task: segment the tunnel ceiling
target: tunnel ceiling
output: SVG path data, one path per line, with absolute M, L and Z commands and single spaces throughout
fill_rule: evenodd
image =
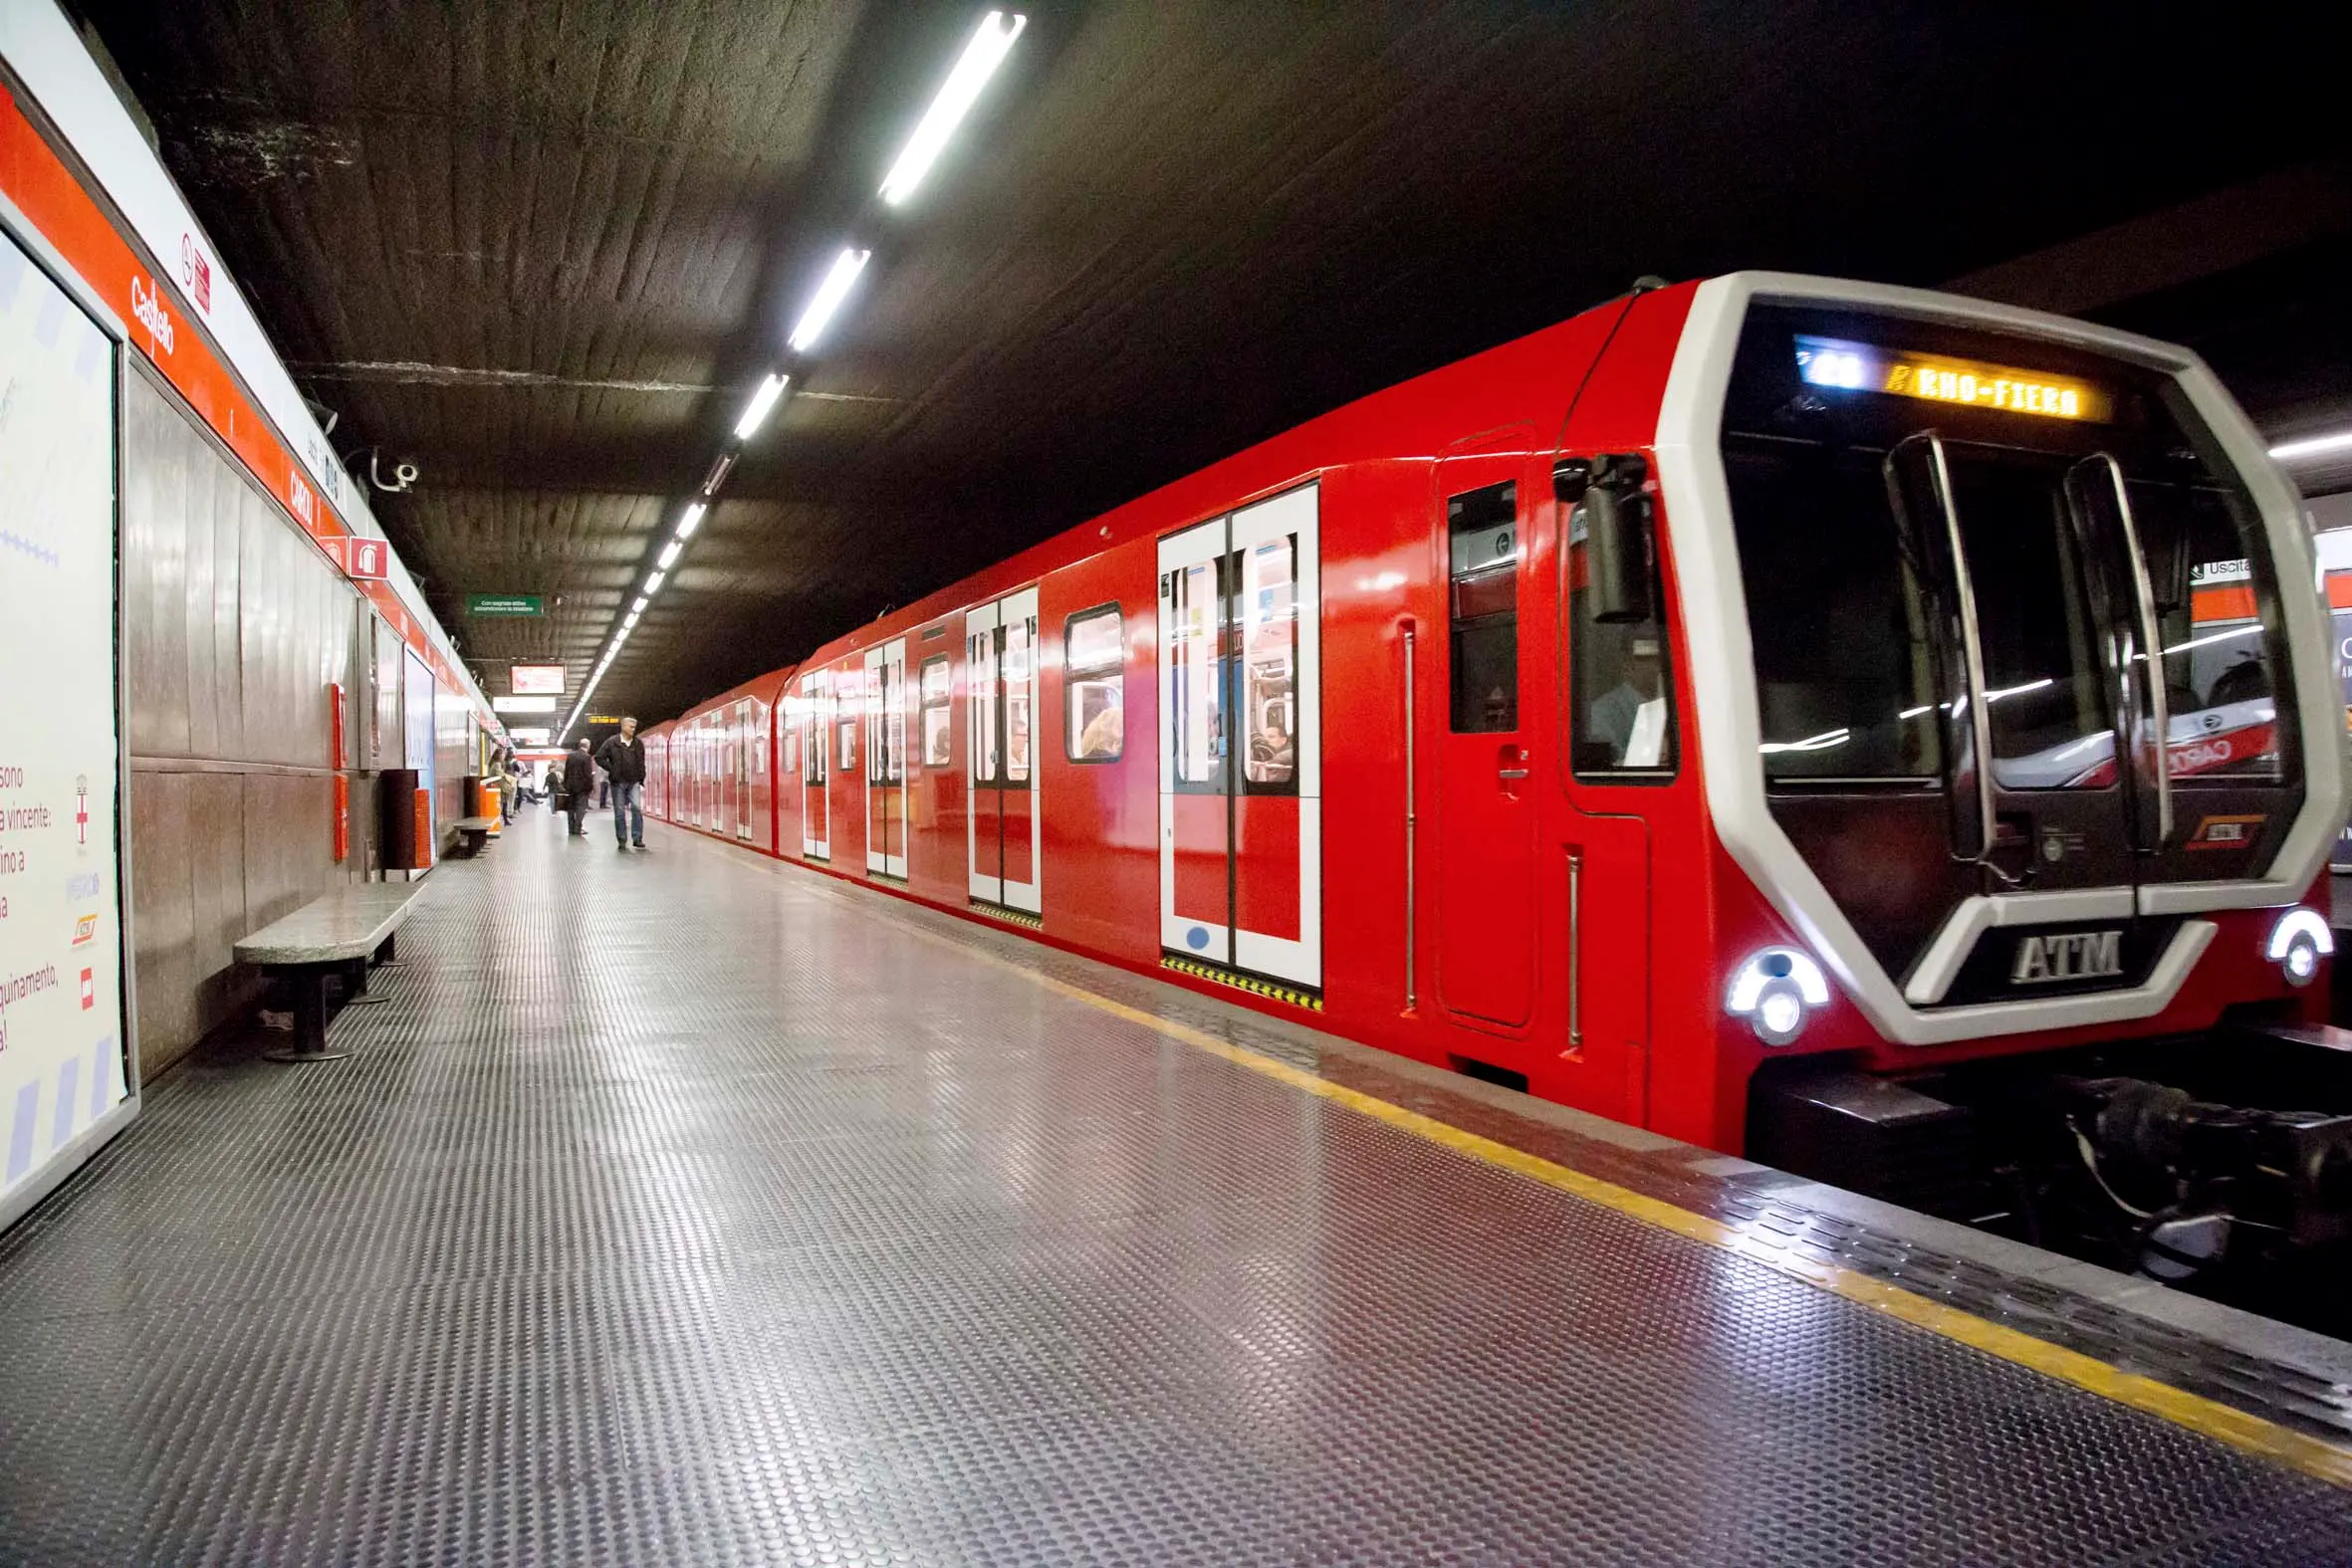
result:
M 861 227 L 875 262 L 807 381 L 749 453 L 680 569 L 598 690 L 595 709 L 663 717 L 1031 542 L 1343 400 L 1580 311 L 1635 279 L 1770 266 L 1917 284 L 1992 277 L 2016 298 L 2073 288 L 2072 307 L 2198 342 L 2273 425 L 2352 417 L 2340 218 L 2276 212 L 2262 242 L 2100 293 L 2068 243 L 2107 231 L 2110 251 L 2146 252 L 2131 224 L 2269 173 L 2336 156 L 2333 68 L 2294 14 L 2124 6 L 1943 8 L 1661 3 L 1347 4 L 1043 3 L 981 108 L 910 210 Z M 299 0 L 90 1 L 77 7 L 151 122 L 161 153 L 356 473 L 415 463 L 413 490 L 374 497 L 374 509 L 491 692 L 510 661 L 563 658 L 579 685 L 635 579 L 982 11 L 901 0 L 463 0 L 332 7 Z M 469 618 L 465 594 L 544 593 L 545 619 Z

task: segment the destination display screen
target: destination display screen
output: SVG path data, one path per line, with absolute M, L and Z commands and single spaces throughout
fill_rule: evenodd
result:
M 1876 392 L 2041 418 L 2104 423 L 2113 417 L 2113 398 L 2104 390 L 2086 381 L 1987 362 L 1896 349 L 1858 341 L 1800 335 L 1793 337 L 1799 378 L 1810 386 Z

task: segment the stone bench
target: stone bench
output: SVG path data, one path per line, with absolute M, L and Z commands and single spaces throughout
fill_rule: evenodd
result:
M 329 981 L 339 979 L 347 983 L 347 1002 L 377 1001 L 366 994 L 369 964 L 393 961 L 396 933 L 409 914 L 421 884 L 368 882 L 348 884 L 237 942 L 236 960 L 259 969 L 281 985 L 291 1000 L 296 1025 L 292 1049 L 264 1053 L 276 1060 L 319 1061 L 350 1054 L 326 1050 Z
M 459 852 L 464 856 L 470 858 L 478 854 L 501 824 L 501 818 L 490 816 L 473 816 L 458 819 L 450 825 L 459 836 Z

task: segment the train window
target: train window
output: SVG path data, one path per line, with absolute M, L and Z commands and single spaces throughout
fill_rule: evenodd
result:
M 941 653 L 924 660 L 919 671 L 919 693 L 921 720 L 922 766 L 926 768 L 945 768 L 952 764 L 951 729 L 952 679 L 949 655 Z
M 1066 617 L 1063 632 L 1065 720 L 1065 756 L 1069 761 L 1091 763 L 1117 761 L 1123 750 L 1123 636 L 1119 605 L 1112 603 Z
M 903 778 L 903 677 L 898 666 L 886 662 L 870 669 L 867 679 L 868 748 L 867 779 L 870 784 L 898 784 Z
M 970 660 L 967 674 L 970 705 L 970 736 L 973 783 L 983 784 L 1000 783 L 997 694 L 998 632 L 992 629 L 969 636 Z
M 1032 658 L 1035 627 L 1032 620 L 1009 621 L 1004 627 L 1005 759 L 1005 780 L 1008 784 L 1025 784 L 1032 773 L 1033 701 Z
M 1520 556 L 1515 482 L 1505 482 L 1451 497 L 1447 502 L 1451 635 L 1451 729 L 1456 733 L 1508 732 L 1518 730 L 1519 654 L 1517 584 Z
M 2195 740 L 2173 747 L 2172 777 L 2184 785 L 2248 776 L 2276 780 L 2284 774 L 2280 726 L 2275 721 L 2280 702 L 2263 605 L 2267 558 L 2252 511 L 2213 486 L 2133 479 L 2129 491 L 2159 614 L 2170 717 L 2177 733 L 2194 725 Z
M 787 695 L 781 708 L 781 720 L 784 730 L 785 740 L 781 747 L 780 772 L 790 776 L 798 771 L 801 721 L 800 714 L 801 700 Z
M 805 698 L 806 727 L 803 734 L 806 753 L 806 781 L 812 786 L 825 784 L 828 772 L 826 700 L 823 694 L 814 694 Z
M 1653 576 L 1649 616 L 1638 620 L 1599 620 L 1588 581 L 1582 506 L 1569 515 L 1569 548 L 1562 561 L 1568 587 L 1572 765 L 1577 775 L 1628 778 L 1627 782 L 1663 782 L 1676 769 L 1676 733 L 1668 643 L 1657 607 L 1664 603 Z
M 856 766 L 856 734 L 859 726 L 857 680 L 855 676 L 845 674 L 837 679 L 834 695 L 834 713 L 838 742 L 838 767 L 845 773 Z
M 1167 617 L 1168 641 L 1164 654 L 1170 682 L 1169 717 L 1174 780 L 1178 789 L 1220 791 L 1224 788 L 1223 662 L 1220 649 L 1223 560 L 1202 560 L 1173 569 L 1165 577 L 1163 591 L 1170 601 Z
M 1238 556 L 1242 589 L 1239 599 L 1244 703 L 1242 714 L 1248 740 L 1242 769 L 1245 793 L 1294 793 L 1296 787 L 1296 628 L 1295 536 L 1287 536 L 1249 547 Z

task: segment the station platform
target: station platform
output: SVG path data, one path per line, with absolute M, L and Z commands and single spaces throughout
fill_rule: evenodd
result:
M 343 1060 L 281 1067 L 243 1046 L 206 1050 L 151 1087 L 143 1119 L 0 1243 L 0 1562 L 722 1564 L 2352 1563 L 2352 1362 L 2334 1345 L 1810 1188 L 1748 1165 L 1414 1066 L 1219 1001 L 672 830 L 639 856 L 532 813 L 487 858 L 435 870 L 403 935 L 404 964 L 332 1027 Z

